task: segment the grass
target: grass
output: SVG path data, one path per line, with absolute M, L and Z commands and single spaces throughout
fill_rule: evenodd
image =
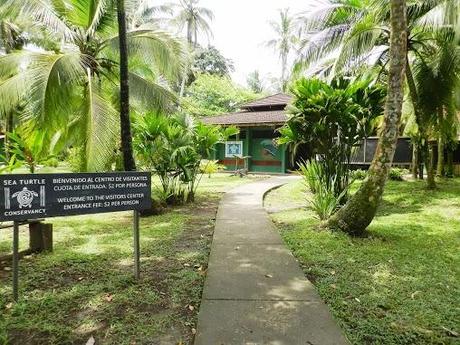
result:
M 365 238 L 351 238 L 345 234 L 316 230 L 317 220 L 311 210 L 306 208 L 279 212 L 272 215 L 285 241 L 299 260 L 307 276 L 315 285 L 319 293 L 328 305 L 352 344 L 459 344 L 460 296 L 460 179 L 441 181 L 437 191 L 427 191 L 421 181 L 394 182 L 390 181 L 387 186 L 382 205 Z M 268 195 L 267 202 L 272 209 L 278 205 L 286 206 L 290 199 L 298 200 L 305 197 L 302 182 L 297 181 L 274 191 Z
M 26 257 L 20 261 L 20 303 L 12 304 L 10 261 L 0 262 L 0 344 L 38 345 L 43 344 L 84 344 L 93 336 L 97 344 L 191 344 L 201 297 L 217 205 L 222 192 L 238 184 L 250 182 L 253 178 L 242 179 L 224 174 L 216 174 L 210 179 L 204 176 L 195 204 L 168 209 L 163 215 L 141 218 L 141 281 L 135 282 L 133 278 L 132 247 L 132 218 L 129 212 L 50 219 L 54 227 L 54 252 Z M 11 252 L 11 229 L 0 230 L 0 256 Z M 28 240 L 27 229 L 21 229 L 20 240 L 21 248 L 25 249 Z

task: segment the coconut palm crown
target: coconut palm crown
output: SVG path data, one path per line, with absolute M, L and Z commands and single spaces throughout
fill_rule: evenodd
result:
M 19 4 L 13 0 L 5 0 L 1 9 L 5 13 L 14 13 L 20 17 L 32 17 L 40 28 L 47 31 L 60 45 L 58 53 L 26 48 L 21 51 L 0 57 L 0 116 L 5 116 L 9 113 L 19 109 L 19 122 L 25 131 L 47 131 L 46 139 L 51 143 L 63 139 L 73 145 L 82 147 L 83 157 L 82 169 L 89 171 L 100 171 L 105 169 L 119 146 L 118 97 L 119 92 L 118 45 L 115 1 L 111 0 L 24 0 Z M 169 89 L 169 84 L 178 81 L 185 59 L 185 50 L 181 41 L 149 24 L 138 27 L 128 32 L 127 41 L 130 55 L 129 78 L 133 108 L 143 107 L 154 111 L 163 110 L 173 104 L 175 96 Z M 127 0 L 127 9 L 133 8 L 136 1 Z

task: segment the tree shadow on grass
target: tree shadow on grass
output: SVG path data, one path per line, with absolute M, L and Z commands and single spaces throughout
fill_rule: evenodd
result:
M 457 180 L 455 180 L 438 182 L 438 189 L 434 190 L 427 190 L 423 181 L 401 182 L 390 182 L 391 186 L 386 188 L 384 196 L 376 217 L 392 214 L 407 214 L 420 212 L 423 208 L 436 205 L 447 200 L 460 200 L 460 185 Z

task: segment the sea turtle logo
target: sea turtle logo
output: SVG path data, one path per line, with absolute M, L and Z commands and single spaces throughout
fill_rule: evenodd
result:
M 28 190 L 28 188 L 24 187 L 21 191 L 17 192 L 12 195 L 13 198 L 17 198 L 17 200 L 19 204 L 19 208 L 27 208 L 25 207 L 31 208 L 34 197 L 37 197 L 38 195 L 36 192 Z

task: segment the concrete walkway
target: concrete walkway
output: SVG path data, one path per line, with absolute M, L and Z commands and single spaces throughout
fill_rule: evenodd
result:
M 296 260 L 285 246 L 280 236 L 275 230 L 263 206 L 263 196 L 268 190 L 291 181 L 294 177 L 277 177 L 241 186 L 226 194 L 220 204 L 217 217 L 208 270 L 199 317 L 195 345 L 297 345 L 306 344 L 313 345 L 348 344 L 323 301 L 319 297 L 311 283 L 306 279 Z

